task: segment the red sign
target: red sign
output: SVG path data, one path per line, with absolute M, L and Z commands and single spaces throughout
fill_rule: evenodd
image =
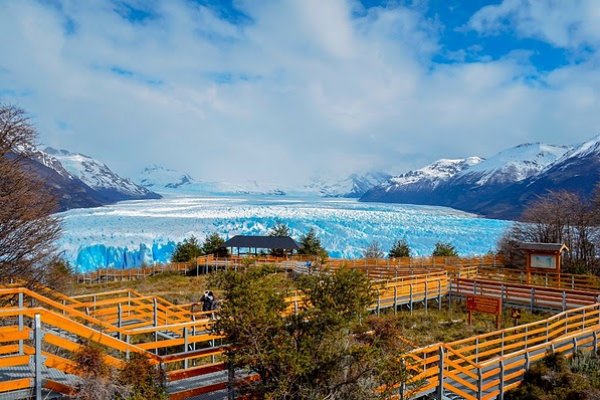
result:
M 471 324 L 471 320 L 472 312 L 477 312 L 491 314 L 496 315 L 496 325 L 499 330 L 500 323 L 500 319 L 502 311 L 502 302 L 500 298 L 489 297 L 485 296 L 475 295 L 467 295 L 466 302 L 467 303 L 468 319 L 469 324 Z

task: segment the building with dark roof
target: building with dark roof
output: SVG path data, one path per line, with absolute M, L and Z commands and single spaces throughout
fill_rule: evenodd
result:
M 290 236 L 252 236 L 236 235 L 224 243 L 223 247 L 229 248 L 231 254 L 234 254 L 233 249 L 237 249 L 236 254 L 242 254 L 240 250 L 247 249 L 246 254 L 253 254 L 258 255 L 260 250 L 278 250 L 284 253 L 290 254 L 299 249 L 298 245 Z

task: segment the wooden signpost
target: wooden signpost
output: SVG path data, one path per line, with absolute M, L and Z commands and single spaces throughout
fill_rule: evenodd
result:
M 496 328 L 500 330 L 500 325 L 502 313 L 502 300 L 499 298 L 477 295 L 467 295 L 466 301 L 467 299 L 468 322 L 470 326 L 472 322 L 472 313 L 477 312 L 495 315 L 496 317 Z

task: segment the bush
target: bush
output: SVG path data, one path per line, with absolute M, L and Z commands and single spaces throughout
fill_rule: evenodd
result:
M 143 354 L 133 353 L 118 374 L 118 382 L 123 387 L 126 394 L 125 398 L 128 400 L 137 400 L 154 399 L 159 400 L 168 398 L 164 384 L 165 378 L 163 371 L 154 366 L 150 363 L 148 358 Z
M 46 286 L 63 293 L 72 287 L 75 279 L 74 272 L 70 265 L 65 261 L 61 259 L 58 259 L 48 265 L 45 271 L 43 282 Z
M 390 258 L 394 258 L 409 257 L 411 256 L 411 250 L 406 240 L 404 239 L 400 239 L 402 240 L 397 240 L 393 245 L 388 254 L 389 259 Z
M 369 244 L 369 246 L 364 250 L 363 254 L 363 258 L 370 259 L 379 259 L 384 257 L 384 252 L 382 248 L 380 243 L 378 241 L 374 241 Z
M 452 244 L 449 243 L 437 242 L 433 251 L 432 256 L 437 257 L 457 257 L 458 255 L 455 248 Z
M 533 365 L 525 374 L 523 382 L 519 387 L 506 393 L 505 399 L 510 400 L 596 400 L 600 397 L 600 383 L 598 379 L 600 368 L 598 356 L 590 353 L 577 353 L 571 361 L 567 362 L 561 354 L 549 354 L 540 362 Z
M 74 353 L 73 357 L 77 367 L 76 368 L 81 379 L 75 388 L 75 394 L 71 397 L 75 400 L 111 400 L 117 397 L 121 392 L 120 388 L 114 383 L 114 379 L 115 371 L 104 362 L 104 350 L 99 346 L 94 344 L 86 343 L 79 350 Z
M 152 365 L 144 354 L 133 353 L 120 369 L 112 368 L 103 361 L 106 354 L 103 348 L 93 343 L 87 343 L 74 353 L 73 357 L 81 382 L 75 387 L 75 392 L 72 398 L 76 400 L 111 400 L 115 399 L 130 400 L 142 400 L 149 399 L 164 400 L 168 398 L 164 385 L 165 377 L 163 371 Z

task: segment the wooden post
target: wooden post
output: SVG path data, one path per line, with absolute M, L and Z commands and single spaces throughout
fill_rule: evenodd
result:
M 445 396 L 444 395 L 444 367 L 445 369 L 444 362 L 444 349 L 442 345 L 439 346 L 438 358 L 439 356 L 439 361 L 438 368 L 439 366 L 438 375 L 438 388 L 437 399 L 439 400 L 443 400 Z

